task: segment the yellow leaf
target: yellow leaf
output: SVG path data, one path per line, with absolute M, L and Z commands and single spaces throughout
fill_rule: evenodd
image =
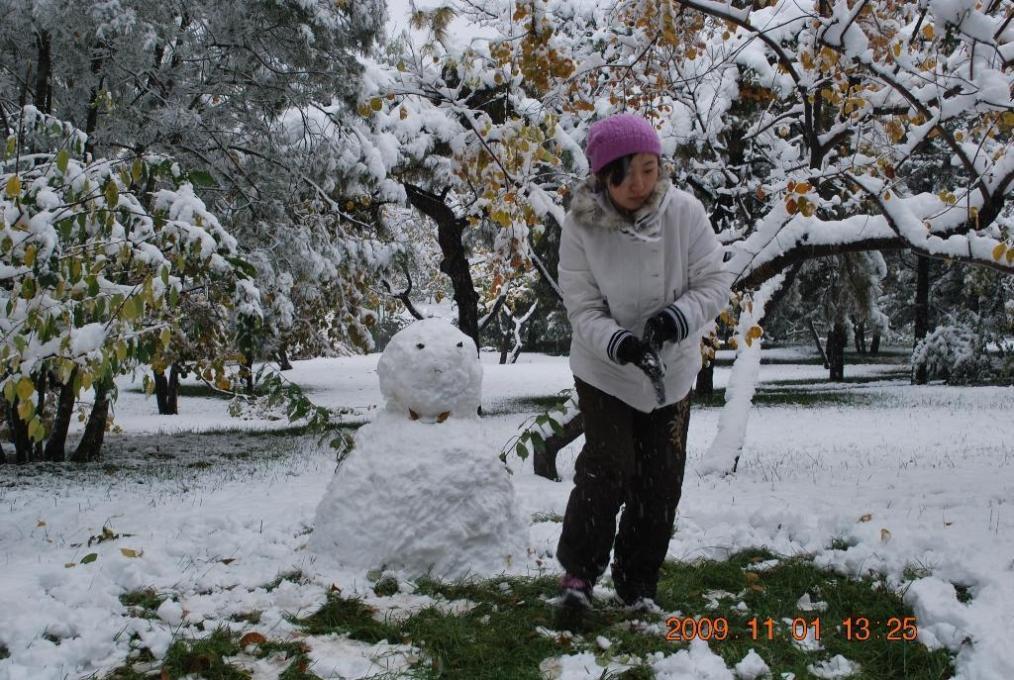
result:
M 383 101 L 378 97 L 374 97 L 370 102 L 370 108 L 374 111 L 378 111 L 382 110 L 383 106 Z
M 129 558 L 136 558 L 140 556 L 140 554 L 138 551 L 128 548 L 122 548 L 121 546 L 120 551 L 123 556 Z
M 160 334 L 160 341 L 164 347 L 168 347 L 170 343 L 171 339 L 171 331 L 167 328 L 163 328 Z
M 23 422 L 29 422 L 34 413 L 35 409 L 34 404 L 29 400 L 24 400 L 19 402 L 18 407 L 18 414 Z
M 27 377 L 23 376 L 18 382 L 16 386 L 16 391 L 17 397 L 23 401 L 28 400 L 33 394 L 36 391 L 32 380 Z
M 21 182 L 19 177 L 15 174 L 10 177 L 6 185 L 6 196 L 11 199 L 15 198 L 20 194 L 21 188 Z
M 902 46 L 899 41 L 892 46 L 892 50 L 895 57 L 900 57 L 902 50 Z
M 870 513 L 866 513 L 859 518 L 859 522 L 868 522 L 872 520 L 872 514 Z
M 758 325 L 753 325 L 748 331 L 747 336 L 748 338 L 757 339 L 761 338 L 763 334 L 763 329 Z
M 995 246 L 992 252 L 992 258 L 997 261 L 1004 257 L 1004 255 L 1007 250 L 1007 246 L 1003 243 L 999 243 L 999 244 Z
M 922 36 L 927 40 L 932 40 L 934 36 L 934 27 L 930 24 L 925 24 L 922 29 Z
M 34 243 L 26 247 L 24 258 L 24 264 L 29 267 L 33 266 L 36 259 L 37 251 L 37 247 Z
M 1014 249 L 1008 249 L 1007 253 L 1006 254 L 1006 258 L 1007 264 L 1011 264 L 1014 260 Z

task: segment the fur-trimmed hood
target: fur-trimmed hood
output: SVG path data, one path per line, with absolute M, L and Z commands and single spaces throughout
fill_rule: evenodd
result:
M 589 226 L 620 231 L 632 231 L 638 234 L 649 234 L 657 231 L 658 220 L 654 218 L 662 213 L 671 194 L 672 182 L 666 178 L 660 178 L 643 206 L 631 215 L 622 214 L 608 196 L 607 190 L 603 187 L 599 187 L 597 179 L 591 176 L 579 184 L 574 191 L 569 209 L 578 223 Z

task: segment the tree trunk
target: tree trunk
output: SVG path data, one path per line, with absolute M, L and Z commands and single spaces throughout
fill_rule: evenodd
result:
M 506 317 L 508 324 L 512 320 L 502 311 L 498 319 L 498 325 L 501 332 L 500 343 L 500 353 L 499 364 L 504 365 L 507 363 L 512 335 L 504 321 Z
M 7 413 L 8 421 L 15 449 L 15 462 L 18 464 L 26 464 L 31 461 L 32 453 L 32 445 L 27 432 L 27 426 L 20 417 L 17 409 L 20 399 L 17 396 L 13 401 L 8 404 Z
M 291 370 L 293 367 L 289 360 L 285 346 L 281 346 L 277 352 L 277 361 L 279 365 L 279 370 L 284 371 Z
M 833 326 L 827 337 L 827 356 L 830 371 L 829 380 L 834 381 L 844 381 L 845 350 L 847 342 L 847 336 L 844 323 L 837 321 Z
M 41 421 L 44 416 L 44 412 L 49 381 L 48 382 L 49 371 L 43 366 L 36 376 L 35 380 L 37 387 L 37 395 L 36 412 Z M 32 461 L 43 461 L 44 451 L 44 442 L 40 440 L 32 445 L 33 450 Z
M 245 352 L 242 364 L 244 371 L 244 381 L 246 384 L 247 395 L 254 396 L 254 386 L 253 365 L 252 354 Z
M 822 345 L 813 320 L 812 319 L 808 321 L 808 325 L 817 348 L 820 355 L 823 361 L 825 368 L 830 368 L 830 362 L 827 354 Z
M 875 355 L 879 354 L 879 350 L 881 339 L 881 334 L 879 331 L 875 331 L 872 336 L 869 349 L 870 354 Z
M 43 30 L 36 33 L 36 43 L 38 50 L 38 68 L 36 80 L 34 103 L 37 108 L 44 113 L 51 113 L 51 51 L 51 37 L 48 31 Z
M 167 401 L 168 413 L 175 415 L 179 413 L 178 406 L 179 387 L 180 387 L 179 381 L 180 373 L 179 364 L 173 363 L 170 368 L 170 372 L 167 389 Z
M 561 434 L 554 434 L 545 439 L 545 447 L 541 452 L 537 447 L 533 454 L 533 464 L 535 474 L 553 481 L 561 481 L 556 466 L 556 458 L 559 451 L 584 433 L 583 414 L 578 414 L 568 422 L 564 424 Z
M 158 408 L 159 415 L 178 415 L 179 372 L 178 364 L 171 364 L 169 377 L 167 378 L 164 372 L 154 371 L 155 388 L 155 392 Z
M 95 400 L 87 422 L 84 433 L 71 458 L 73 462 L 87 462 L 97 460 L 101 457 L 101 449 L 104 439 L 104 435 L 108 419 L 109 405 L 109 393 L 111 386 L 111 380 L 105 379 L 95 385 Z
M 168 405 L 168 383 L 164 371 L 153 371 L 156 401 L 159 415 L 167 415 L 171 414 Z
M 66 458 L 66 439 L 73 412 L 75 401 L 74 383 L 77 373 L 76 367 L 66 382 L 60 386 L 56 415 L 50 435 L 46 443 L 44 455 L 45 460 L 53 462 L 63 462 Z
M 707 365 L 701 368 L 696 377 L 695 392 L 697 399 L 710 400 L 714 394 L 714 360 Z
M 915 302 L 914 335 L 914 344 L 916 345 L 928 335 L 929 323 L 929 259 L 920 255 L 917 259 L 917 282 Z M 914 378 L 914 384 L 927 384 L 927 372 L 925 363 L 915 367 Z
M 441 197 L 409 183 L 404 183 L 408 198 L 415 208 L 435 221 L 438 227 L 438 240 L 443 256 L 440 265 L 441 271 L 450 277 L 454 293 L 454 299 L 458 307 L 458 328 L 474 340 L 477 348 L 481 347 L 478 329 L 478 307 L 479 297 L 473 284 L 463 241 L 463 235 L 467 222 L 457 217 L 452 210 L 444 201 L 447 191 Z
M 854 324 L 854 335 L 855 333 L 854 341 L 856 352 L 864 355 L 867 351 L 865 333 L 865 322 L 860 321 L 860 322 Z

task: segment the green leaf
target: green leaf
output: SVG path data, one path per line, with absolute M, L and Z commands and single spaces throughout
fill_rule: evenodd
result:
M 8 137 L 5 149 L 6 153 L 6 157 L 10 157 L 15 155 L 17 147 L 17 137 L 13 136 Z
M 117 207 L 120 202 L 120 188 L 112 177 L 106 180 L 105 185 L 105 192 L 103 193 L 105 197 L 105 207 L 111 210 Z
M 98 557 L 97 553 L 89 553 L 81 559 L 80 564 L 88 564 L 96 561 Z
M 526 460 L 529 455 L 529 452 L 527 448 L 523 443 L 519 441 L 516 446 L 516 450 L 519 456 L 522 460 Z
M 56 165 L 59 171 L 63 174 L 65 174 L 67 170 L 70 156 L 68 151 L 65 149 L 61 149 L 58 153 L 56 159 Z
M 143 171 L 143 163 L 139 157 L 134 159 L 131 168 L 131 174 L 133 181 L 137 181 L 141 178 Z
M 244 275 L 245 275 L 245 278 L 255 278 L 257 274 L 256 268 L 249 262 L 241 258 L 233 256 L 225 256 L 225 260 L 232 264 L 234 268 Z
M 188 173 L 187 179 L 196 187 L 213 187 L 217 186 L 217 183 L 211 174 L 202 170 L 193 170 Z

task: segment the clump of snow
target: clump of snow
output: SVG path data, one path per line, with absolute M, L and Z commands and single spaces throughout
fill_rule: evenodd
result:
M 589 678 L 609 677 L 623 672 L 637 665 L 639 659 L 633 658 L 629 664 L 616 660 L 608 660 L 603 667 L 593 653 L 588 652 L 548 658 L 541 662 L 539 669 L 542 676 L 545 680 L 585 680 Z
M 413 414 L 422 419 L 433 420 L 447 414 L 459 417 L 474 417 L 479 406 L 481 393 L 482 370 L 473 340 L 443 320 L 425 319 L 411 324 L 394 335 L 380 358 L 377 369 L 380 380 L 381 392 L 390 410 L 409 416 Z
M 797 609 L 804 612 L 820 612 L 825 611 L 828 607 L 828 603 L 824 601 L 813 601 L 809 593 L 804 593 L 804 595 L 799 598 L 796 604 Z
M 713 652 L 705 641 L 695 637 L 690 643 L 688 648 L 668 656 L 656 653 L 649 657 L 656 678 L 660 680 L 733 680 L 734 676 L 728 668 L 721 657 Z
M 755 680 L 765 677 L 770 677 L 770 669 L 763 659 L 755 650 L 751 648 L 745 657 L 740 662 L 735 665 L 734 670 L 736 677 L 742 680 Z
M 321 636 L 312 636 L 305 639 L 310 648 L 311 669 L 314 674 L 323 678 L 341 678 L 345 680 L 373 677 L 378 675 L 406 671 L 414 663 L 418 661 L 418 650 L 409 645 L 393 644 L 383 641 L 373 644 L 369 644 L 349 639 L 343 635 L 332 634 Z
M 498 459 L 496 451 L 483 444 L 485 437 L 478 419 L 459 420 L 440 425 L 408 420 L 394 413 L 382 413 L 357 433 L 356 447 L 336 473 L 318 508 L 310 546 L 314 552 L 350 567 L 402 570 L 410 575 L 430 574 L 439 578 L 453 579 L 473 575 L 490 575 L 503 572 L 513 565 L 526 563 L 528 532 L 506 469 Z
M 823 680 L 835 680 L 843 678 L 847 678 L 858 673 L 860 669 L 859 664 L 851 661 L 841 655 L 835 655 L 832 659 L 807 666 L 807 670 L 814 676 Z

